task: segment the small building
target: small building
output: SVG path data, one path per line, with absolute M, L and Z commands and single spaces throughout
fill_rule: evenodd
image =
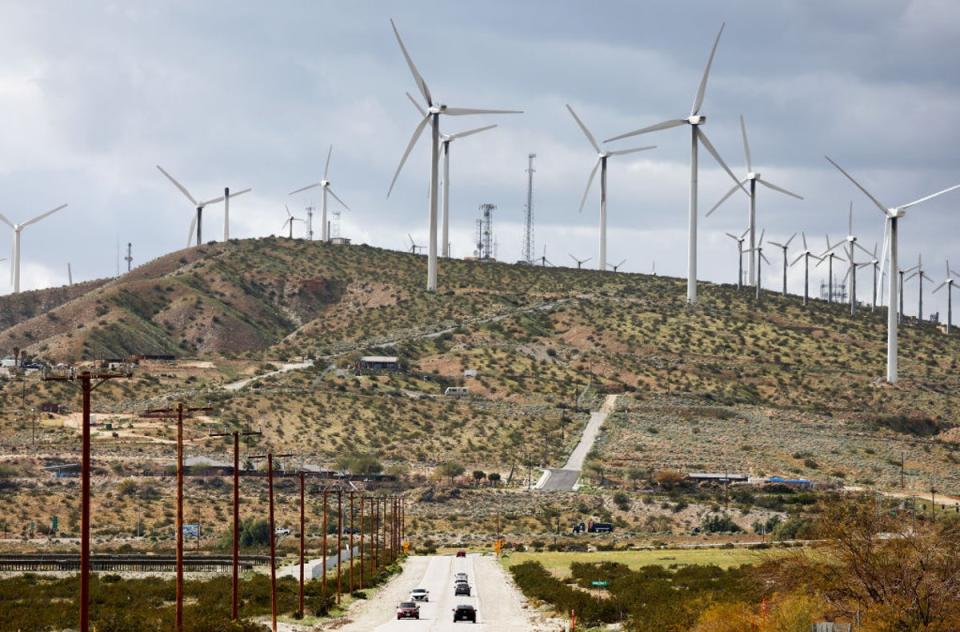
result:
M 687 475 L 687 479 L 698 482 L 712 482 L 725 483 L 742 482 L 744 483 L 748 481 L 748 475 L 737 473 L 720 473 L 698 472 L 692 472 Z
M 65 407 L 61 404 L 53 402 L 43 402 L 40 407 L 41 412 L 50 413 L 60 414 L 65 412 Z
M 807 479 L 789 479 L 778 476 L 774 476 L 766 479 L 766 483 L 783 485 L 794 488 L 807 489 L 813 487 L 813 482 Z
M 463 374 L 465 379 L 466 378 L 475 378 L 479 375 L 477 369 L 465 369 Z
M 444 396 L 449 397 L 465 397 L 469 396 L 469 388 L 462 386 L 452 386 L 446 388 L 444 392 Z
M 0 367 L 10 369 L 17 368 L 17 360 L 12 356 L 7 356 L 0 359 Z
M 328 241 L 332 245 L 350 245 L 351 242 L 349 238 L 343 237 L 333 237 Z
M 395 356 L 363 356 L 357 361 L 356 370 L 358 374 L 365 372 L 390 371 L 397 371 L 401 370 L 399 358 Z

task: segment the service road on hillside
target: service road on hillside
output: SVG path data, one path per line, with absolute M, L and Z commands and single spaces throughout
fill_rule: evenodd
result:
M 459 630 L 473 630 L 479 632 L 544 632 L 558 629 L 555 623 L 552 628 L 534 611 L 524 608 L 524 599 L 502 568 L 491 555 L 468 554 L 464 559 L 451 556 L 413 556 L 406 561 L 403 572 L 350 614 L 348 624 L 334 628 L 341 632 L 445 632 Z M 411 591 L 417 588 L 429 590 L 429 602 L 420 602 L 420 619 L 397 620 L 396 611 L 399 601 L 409 601 Z M 460 604 L 473 605 L 477 612 L 477 623 L 453 622 L 453 609 Z M 455 577 L 456 573 L 466 573 L 471 589 L 471 596 L 454 596 Z

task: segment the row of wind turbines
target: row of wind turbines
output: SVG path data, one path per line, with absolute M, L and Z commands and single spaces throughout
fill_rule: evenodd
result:
M 703 108 L 710 73 L 725 25 L 717 33 L 688 115 L 664 121 L 617 135 L 605 140 L 603 144 L 685 125 L 690 127 L 690 163 L 687 298 L 689 304 L 697 303 L 698 189 L 699 149 L 702 145 L 733 181 L 733 187 L 707 212 L 708 217 L 739 190 L 747 196 L 749 203 L 748 226 L 743 236 L 729 235 L 738 242 L 739 255 L 749 252 L 748 282 L 760 292 L 760 266 L 762 261 L 770 262 L 762 253 L 762 238 L 757 242 L 757 184 L 785 195 L 802 200 L 801 196 L 771 182 L 754 171 L 744 119 L 740 117 L 747 171 L 744 178 L 737 178 L 702 129 L 708 119 Z M 405 61 L 426 104 L 426 109 L 407 93 L 422 116 L 404 152 L 388 191 L 392 191 L 401 170 L 428 123 L 432 132 L 430 178 L 427 291 L 435 291 L 437 286 L 438 163 L 441 150 L 444 155 L 444 178 L 443 241 L 446 257 L 449 185 L 449 143 L 440 131 L 440 116 L 522 113 L 516 110 L 497 110 L 451 107 L 435 101 L 426 82 L 413 61 L 394 23 L 391 19 L 391 26 Z M 852 230 L 852 208 L 850 216 L 850 230 L 847 238 L 849 270 L 853 287 L 851 309 L 856 310 L 855 272 L 860 263 L 855 262 L 855 248 L 860 249 L 874 258 L 866 264 L 878 267 L 886 260 L 889 302 L 887 348 L 887 382 L 897 383 L 897 350 L 898 303 L 902 302 L 900 270 L 898 266 L 898 237 L 899 221 L 908 209 L 960 187 L 956 185 L 899 206 L 885 206 L 835 161 L 826 155 L 827 160 L 871 201 L 883 213 L 885 220 L 883 251 L 880 259 L 858 244 Z M 650 150 L 656 146 L 648 146 L 610 150 L 603 148 L 571 106 L 567 105 L 569 112 L 598 155 L 579 206 L 582 211 L 597 171 L 601 172 L 600 183 L 599 251 L 597 265 L 600 270 L 608 269 L 606 245 L 607 162 L 610 157 Z M 804 261 L 805 271 L 804 304 L 809 300 L 809 261 L 812 256 L 822 262 L 825 256 L 832 268 L 835 248 L 845 241 L 832 246 L 827 239 L 827 251 L 818 257 L 811 252 L 803 234 L 804 249 L 793 262 Z M 787 249 L 795 236 L 783 243 L 770 242 L 783 250 L 784 258 L 784 293 L 786 289 Z M 950 294 L 954 281 L 948 263 L 946 280 L 935 291 L 947 287 Z M 572 256 L 579 270 L 586 261 Z M 948 324 L 953 314 L 948 297 Z M 744 239 L 748 239 L 749 249 L 742 248 Z M 483 132 L 487 126 L 467 133 Z M 917 272 L 923 282 L 923 269 Z

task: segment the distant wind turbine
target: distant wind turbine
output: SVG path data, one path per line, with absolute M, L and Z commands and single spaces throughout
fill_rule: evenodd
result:
M 440 142 L 440 130 L 439 119 L 441 114 L 451 116 L 487 114 L 522 113 L 515 110 L 501 110 L 449 107 L 439 103 L 435 103 L 426 83 L 413 62 L 392 19 L 391 25 L 403 55 L 418 87 L 426 103 L 426 113 L 414 131 L 401 159 L 390 185 L 387 195 L 389 197 L 401 170 L 413 148 L 426 126 L 430 124 L 432 129 L 429 216 L 429 242 L 426 290 L 432 292 L 437 290 L 437 233 L 438 173 Z
M 913 273 L 904 280 L 909 281 L 915 277 L 917 277 L 919 282 L 918 297 L 918 321 L 923 321 L 923 304 L 924 280 L 933 282 L 933 279 L 927 274 L 923 268 L 922 259 L 922 253 L 918 257 L 918 263 Z
M 749 226 L 750 240 L 749 247 L 753 249 L 755 244 L 756 216 L 756 186 L 758 182 L 768 188 L 786 195 L 802 200 L 801 196 L 771 183 L 767 180 L 762 178 L 760 174 L 753 171 L 751 156 L 744 119 L 741 114 L 740 121 L 747 171 L 746 177 L 733 187 L 706 213 L 707 218 L 715 211 L 731 196 L 738 190 L 743 190 L 743 184 L 749 183 Z M 756 282 L 755 265 L 754 258 L 752 256 L 748 266 L 749 284 L 753 286 Z
M 770 241 L 770 244 L 782 249 L 783 260 L 782 279 L 782 294 L 785 298 L 787 294 L 787 279 L 788 257 L 787 251 L 790 244 L 797 235 L 795 232 L 786 242 L 782 243 Z
M 746 236 L 749 231 L 749 227 L 739 236 L 729 233 L 725 233 L 727 236 L 736 241 L 738 253 L 738 280 L 737 285 L 738 289 L 742 289 L 743 283 L 743 257 L 744 251 L 743 246 Z
M 955 282 L 954 276 L 959 276 L 956 272 L 952 271 L 949 264 L 949 260 L 946 261 L 946 278 L 942 283 L 933 290 L 934 295 L 945 286 L 947 287 L 947 315 L 946 334 L 950 335 L 952 324 L 952 288 Z
M 321 240 L 326 243 L 330 238 L 327 219 L 327 195 L 329 194 L 347 210 L 351 209 L 334 193 L 331 187 L 331 183 L 328 179 L 329 169 L 333 146 L 331 145 L 329 149 L 322 180 L 292 191 L 289 195 L 293 195 L 308 190 L 320 187 L 322 191 L 321 216 L 322 225 L 321 230 Z
M 608 139 L 604 143 L 637 135 L 684 125 L 691 125 L 691 148 L 689 214 L 687 302 L 694 304 L 697 300 L 697 227 L 698 213 L 697 209 L 698 197 L 698 148 L 701 143 L 741 189 L 743 188 L 738 179 L 722 159 L 701 128 L 706 121 L 706 116 L 700 113 L 704 98 L 709 74 L 720 38 L 723 31 L 722 25 L 710 54 L 689 116 L 685 118 L 669 120 L 647 127 L 636 130 Z
M 293 238 L 293 228 L 294 222 L 299 221 L 304 222 L 303 218 L 300 218 L 293 216 L 289 209 L 289 207 L 285 204 L 286 215 L 287 213 L 287 218 L 284 222 L 281 228 L 281 232 L 285 228 L 289 227 L 289 231 L 288 238 L 292 240 Z
M 803 305 L 807 305 L 809 300 L 809 260 L 811 257 L 820 261 L 821 259 L 810 250 L 805 237 L 805 233 L 801 232 L 803 247 L 803 251 L 790 263 L 791 267 L 797 263 L 802 259 L 804 262 L 804 284 Z
M 422 254 L 422 252 L 425 247 L 421 245 L 417 245 L 411 235 L 408 232 L 408 237 L 411 245 L 410 248 L 410 254 Z
M 838 256 L 832 251 L 838 246 L 843 243 L 842 239 L 835 244 L 831 245 L 829 235 L 825 234 L 826 246 L 826 250 L 818 257 L 820 259 L 816 265 L 817 268 L 824 260 L 828 260 L 828 303 L 833 303 L 833 260 Z
M 220 196 L 203 201 L 199 201 L 179 182 L 171 175 L 159 165 L 156 165 L 157 169 L 191 202 L 196 212 L 191 222 L 188 234 L 187 247 L 189 247 L 193 237 L 194 231 L 196 231 L 196 246 L 202 245 L 202 212 L 205 207 L 223 201 L 245 194 L 252 190 L 251 188 L 244 189 L 235 193 L 231 193 L 228 188 L 224 190 L 224 194 Z M 225 239 L 229 238 L 229 229 L 228 225 L 229 217 L 228 210 L 225 214 Z
M 898 378 L 897 321 L 897 312 L 896 308 L 899 291 L 897 271 L 898 224 L 908 208 L 933 199 L 945 193 L 958 189 L 960 185 L 956 185 L 900 206 L 892 207 L 887 207 L 882 204 L 858 182 L 835 162 L 826 155 L 827 160 L 832 164 L 873 202 L 884 215 L 886 220 L 886 231 L 889 242 L 889 290 L 890 296 L 888 312 L 887 373 L 886 379 L 890 383 L 896 383 Z
M 14 294 L 20 292 L 21 238 L 21 232 L 28 226 L 38 222 L 66 207 L 68 204 L 63 204 L 22 223 L 16 224 L 0 213 L 0 221 L 8 225 L 13 231 L 13 237 L 11 261 L 11 282 Z
M 599 233 L 599 248 L 598 269 L 602 271 L 607 269 L 606 244 L 607 220 L 606 204 L 607 196 L 607 161 L 610 156 L 629 154 L 656 148 L 656 145 L 611 151 L 603 151 L 592 134 L 570 105 L 567 103 L 566 107 L 586 137 L 588 141 L 597 153 L 597 159 L 591 172 L 578 210 L 582 213 L 591 185 L 599 167 L 600 170 L 600 210 Z
M 763 243 L 765 230 L 763 230 L 755 247 L 747 250 L 746 252 L 756 253 L 757 265 L 757 281 L 755 285 L 756 292 L 755 293 L 756 300 L 758 301 L 762 298 L 761 294 L 762 290 L 762 278 L 761 274 L 762 266 L 761 260 L 766 262 L 769 266 L 770 262 L 763 253 Z
M 547 259 L 546 256 L 546 244 L 544 244 L 543 250 L 543 254 L 541 258 L 541 266 L 545 268 L 548 264 L 552 267 L 555 265 Z
M 588 262 L 593 258 L 580 259 L 571 254 L 569 254 L 570 258 L 574 260 L 577 264 L 577 270 L 581 269 L 583 264 Z
M 617 273 L 619 268 L 626 262 L 626 259 L 622 259 L 619 263 L 615 264 L 608 264 L 608 267 L 611 268 L 614 273 Z

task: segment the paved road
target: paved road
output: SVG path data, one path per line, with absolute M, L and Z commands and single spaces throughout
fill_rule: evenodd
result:
M 449 556 L 417 556 L 409 558 L 402 573 L 350 615 L 350 622 L 336 629 L 340 632 L 442 632 L 467 629 L 485 632 L 536 632 L 558 629 L 556 625 L 550 627 L 534 613 L 524 609 L 524 600 L 504 571 L 492 557 L 471 554 L 464 558 Z M 396 603 L 408 600 L 409 592 L 416 588 L 424 588 L 430 592 L 430 601 L 420 605 L 420 620 L 396 620 Z M 452 620 L 454 607 L 460 603 L 473 605 L 478 611 L 478 625 L 474 626 L 463 622 L 454 624 Z M 467 573 L 472 590 L 471 597 L 455 597 L 453 593 L 454 575 L 460 572 Z
M 564 467 L 560 469 L 548 469 L 546 474 L 538 483 L 536 488 L 545 491 L 569 491 L 574 489 L 578 483 L 585 459 L 591 450 L 601 427 L 609 414 L 614 410 L 617 395 L 608 395 L 599 411 L 592 412 L 590 419 L 585 428 L 577 445 L 569 457 Z

